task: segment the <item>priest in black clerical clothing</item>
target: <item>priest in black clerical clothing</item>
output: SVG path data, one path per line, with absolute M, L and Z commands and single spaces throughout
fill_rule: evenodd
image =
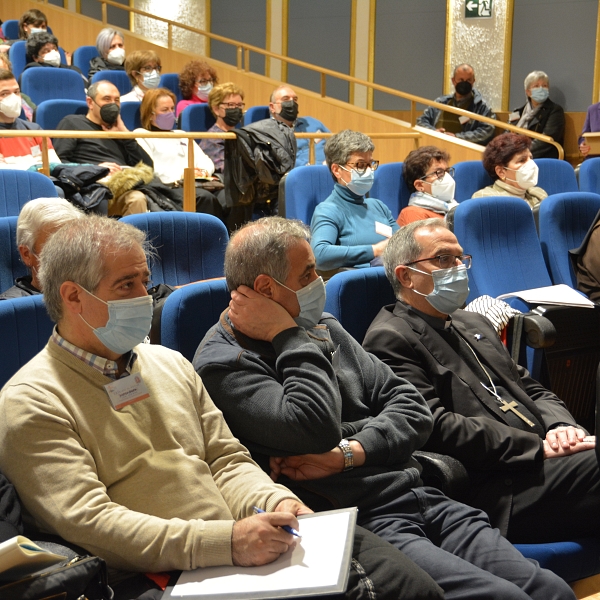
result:
M 595 438 L 578 426 L 562 401 L 532 378 L 527 370 L 513 362 L 487 317 L 459 309 L 468 296 L 468 272 L 471 260 L 442 220 L 431 219 L 412 223 L 399 230 L 389 241 L 383 260 L 387 276 L 393 286 L 397 302 L 382 309 L 371 325 L 364 340 L 364 347 L 388 364 L 396 374 L 410 381 L 423 395 L 434 415 L 434 429 L 424 449 L 453 456 L 466 466 L 471 482 L 467 503 L 487 511 L 491 521 L 512 543 L 539 543 L 572 539 L 600 534 L 600 475 L 594 450 Z

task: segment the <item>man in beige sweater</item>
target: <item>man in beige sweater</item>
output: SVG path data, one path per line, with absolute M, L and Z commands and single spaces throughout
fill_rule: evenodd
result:
M 66 225 L 46 243 L 40 258 L 40 273 L 47 310 L 57 325 L 46 347 L 8 382 L 0 394 L 0 468 L 16 486 L 27 516 L 36 528 L 58 535 L 105 559 L 111 568 L 132 572 L 183 570 L 215 565 L 257 565 L 271 562 L 293 545 L 293 536 L 282 529 L 284 525 L 299 529 L 297 515 L 312 512 L 288 489 L 271 481 L 254 463 L 246 449 L 233 436 L 190 363 L 179 354 L 159 346 L 142 343 L 150 328 L 153 302 L 146 292 L 149 280 L 144 234 L 134 227 L 102 217 L 92 216 Z M 384 597 L 397 598 L 404 583 L 413 598 L 439 598 L 442 592 L 429 577 L 396 550 L 368 532 L 358 532 L 354 557 L 367 548 L 379 552 L 377 564 L 391 565 L 381 584 Z M 351 575 L 348 595 L 366 585 L 356 569 Z M 265 514 L 253 515 L 253 506 L 266 510 Z

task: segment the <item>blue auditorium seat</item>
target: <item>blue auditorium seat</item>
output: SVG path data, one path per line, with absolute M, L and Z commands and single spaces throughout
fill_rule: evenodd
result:
M 176 105 L 182 98 L 181 91 L 179 85 L 179 75 L 176 73 L 163 73 L 161 76 L 159 86 L 160 87 L 168 89 L 175 94 L 176 98 Z
M 466 161 L 457 163 L 453 165 L 455 169 L 455 174 L 454 178 L 456 182 L 455 195 L 455 199 L 459 202 L 470 199 L 475 192 L 492 184 L 493 182 L 483 166 L 482 161 Z
M 292 219 L 298 219 L 310 226 L 313 213 L 317 204 L 325 200 L 332 193 L 334 182 L 330 170 L 326 165 L 311 165 L 294 168 L 287 173 L 280 188 L 279 207 L 280 215 Z
M 205 132 L 215 124 L 216 120 L 207 103 L 189 104 L 181 113 L 179 118 L 181 129 L 188 132 Z
M 4 35 L 7 40 L 19 40 L 19 19 L 8 19 L 1 24 L 2 31 Z
M 55 130 L 59 122 L 66 116 L 74 114 L 86 115 L 88 111 L 87 103 L 83 100 L 54 99 L 52 100 L 45 100 L 38 105 L 35 115 L 35 122 L 39 124 L 43 130 Z
M 90 67 L 90 61 L 94 58 L 99 56 L 96 46 L 85 45 L 87 46 L 81 46 L 75 49 L 72 56 L 72 64 L 80 69 L 85 76 L 87 77 Z
M 585 192 L 600 193 L 600 157 L 595 157 L 584 160 L 580 167 L 579 174 L 579 187 L 580 191 Z
M 131 131 L 137 128 L 142 128 L 140 111 L 141 103 L 133 101 L 131 102 L 123 102 L 120 106 L 121 117 L 126 127 Z
M 14 280 L 18 277 L 25 276 L 28 272 L 26 267 L 21 260 L 16 242 L 17 215 L 8 217 L 0 217 L 0 293 L 5 291 L 14 285 Z
M 9 57 L 12 67 L 12 71 L 16 78 L 18 79 L 27 63 L 26 54 L 26 42 L 23 40 L 19 40 L 11 45 L 9 52 Z
M 172 286 L 178 286 L 210 278 L 220 277 L 224 276 L 224 253 L 229 238 L 226 227 L 218 218 L 208 214 L 172 211 L 136 214 L 123 217 L 121 221 L 129 223 L 146 232 L 158 255 L 158 260 L 151 261 L 152 281 L 153 285 L 162 283 Z
M 411 193 L 404 179 L 403 172 L 403 162 L 381 164 L 374 174 L 374 184 L 368 196 L 381 200 L 389 208 L 395 218 L 397 218 L 401 210 L 407 206 Z
M 21 91 L 29 96 L 34 103 L 38 105 L 45 100 L 58 99 L 65 99 L 85 101 L 86 95 L 83 80 L 81 76 L 78 72 L 66 69 L 41 68 L 27 69 L 22 75 L 21 80 Z
M 575 192 L 579 190 L 574 170 L 571 164 L 563 160 L 552 159 L 548 158 L 534 159 L 539 168 L 538 182 L 537 186 L 542 188 L 549 195 L 567 192 Z
M 190 284 L 175 291 L 168 297 L 163 307 L 161 318 L 161 344 L 177 351 L 191 361 L 200 342 L 208 330 L 218 322 L 220 314 L 227 308 L 230 298 L 225 279 L 212 279 Z
M 49 178 L 39 173 L 29 171 L 3 170 L 0 170 L 0 217 L 13 216 L 18 216 L 22 206 L 29 200 L 42 197 L 57 197 L 57 192 L 55 187 Z
M 132 84 L 124 70 L 103 70 L 97 72 L 93 75 L 90 83 L 94 83 L 105 80 L 109 81 L 115 85 L 122 96 L 128 93 L 132 90 Z
M 269 118 L 270 114 L 268 106 L 254 106 L 249 108 L 244 115 L 244 126 L 248 125 L 251 123 Z

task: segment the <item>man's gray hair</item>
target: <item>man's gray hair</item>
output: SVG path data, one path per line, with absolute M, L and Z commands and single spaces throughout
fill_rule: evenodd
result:
M 545 72 L 537 70 L 532 72 L 527 75 L 524 81 L 524 90 L 527 91 L 532 85 L 538 81 L 541 81 L 545 83 L 549 86 L 549 77 Z
M 124 222 L 97 215 L 90 215 L 85 218 L 71 221 L 58 230 L 48 241 L 41 252 L 39 276 L 44 294 L 46 308 L 52 320 L 59 323 L 63 316 L 63 308 L 60 290 L 62 284 L 67 281 L 75 282 L 90 292 L 94 293 L 101 281 L 107 274 L 106 262 L 109 256 L 129 251 L 137 246 L 141 247 L 147 255 L 153 252 L 146 238 L 146 233 Z
M 421 228 L 432 229 L 436 229 L 440 228 L 449 229 L 444 219 L 436 218 L 431 218 L 410 223 L 393 234 L 388 243 L 383 255 L 383 262 L 385 269 L 386 275 L 393 289 L 394 293 L 397 298 L 401 296 L 403 288 L 396 277 L 395 270 L 398 265 L 405 265 L 418 259 L 423 249 L 415 239 L 415 232 Z
M 327 166 L 331 170 L 331 164 L 345 165 L 353 153 L 373 152 L 375 147 L 370 137 L 360 132 L 346 129 L 330 137 L 325 143 L 324 150 Z M 334 181 L 337 181 L 334 175 Z
M 475 73 L 474 69 L 470 64 L 466 63 L 461 63 L 454 68 L 453 74 L 453 78 L 455 78 L 458 70 L 463 69 L 469 69 L 469 70 L 473 71 L 473 76 Z
M 65 199 L 55 197 L 53 198 L 38 198 L 28 201 L 22 208 L 18 217 L 16 235 L 17 246 L 24 246 L 33 252 L 35 243 L 41 231 L 49 227 L 56 230 L 75 219 L 83 218 L 85 214 Z
M 286 282 L 291 266 L 289 262 L 288 251 L 300 241 L 310 241 L 310 230 L 302 221 L 286 219 L 281 217 L 265 217 L 244 226 L 235 232 L 232 236 L 227 247 L 225 257 L 225 276 L 229 290 L 236 290 L 241 284 L 252 288 L 257 277 L 262 274 L 268 275 L 281 283 Z
M 100 31 L 97 37 L 96 42 L 96 47 L 99 53 L 102 58 L 106 59 L 109 51 L 110 46 L 115 35 L 119 35 L 124 42 L 124 37 L 122 32 L 114 28 L 110 27 L 106 27 Z

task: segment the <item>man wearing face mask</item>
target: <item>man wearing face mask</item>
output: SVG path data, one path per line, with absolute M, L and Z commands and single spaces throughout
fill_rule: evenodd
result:
M 123 166 L 136 166 L 140 161 L 153 168 L 153 161 L 134 139 L 113 139 L 108 138 L 62 138 L 56 140 L 56 151 L 64 162 L 95 164 L 109 168 L 111 175 L 120 172 Z M 89 86 L 87 97 L 88 113 L 84 115 L 69 115 L 63 118 L 57 126 L 57 130 L 94 131 L 128 131 L 120 116 L 120 92 L 111 82 L 102 80 Z M 109 204 L 109 216 L 120 216 L 147 211 L 147 203 L 144 194 L 136 190 L 132 190 L 112 200 Z
M 512 543 L 546 543 L 600 534 L 600 475 L 595 454 L 595 436 L 588 437 L 577 424 L 561 400 L 534 380 L 524 368 L 514 363 L 489 321 L 479 314 L 460 310 L 468 295 L 468 270 L 472 260 L 440 219 L 430 219 L 409 224 L 392 237 L 384 254 L 384 266 L 397 298 L 396 304 L 382 308 L 365 336 L 363 347 L 390 366 L 396 375 L 408 379 L 421 392 L 433 413 L 434 427 L 424 449 L 452 456 L 464 463 L 471 478 L 467 503 L 488 513 L 492 526 L 497 527 Z
M 422 397 L 408 381 L 395 376 L 385 364 L 363 350 L 332 316 L 322 312 L 325 302 L 325 286 L 316 272 L 308 228 L 303 223 L 272 216 L 249 224 L 232 235 L 226 251 L 225 272 L 232 302 L 198 347 L 193 363 L 209 393 L 223 413 L 233 433 L 249 449 L 254 459 L 275 481 L 289 487 L 315 510 L 358 506 L 358 523 L 402 550 L 440 585 L 447 600 L 498 598 L 573 598 L 565 583 L 527 561 L 487 523 L 484 513 L 450 500 L 438 490 L 420 485 L 419 466 L 411 454 L 428 439 L 432 418 Z M 553 579 L 561 587 L 547 589 Z
M 19 118 L 22 110 L 22 104 L 19 86 L 13 74 L 9 71 L 0 69 L 0 163 L 5 163 L 19 168 L 26 169 L 36 164 L 42 164 L 42 138 L 31 137 L 15 138 L 1 138 L 1 130 L 42 130 L 38 124 Z M 48 153 L 50 162 L 59 163 L 61 162 L 49 139 L 48 141 Z
M 445 218 L 449 211 L 459 204 L 454 200 L 455 182 L 453 178 L 454 169 L 449 167 L 450 156 L 445 152 L 433 146 L 424 146 L 409 153 L 403 163 L 403 177 L 409 188 L 413 192 L 409 200 L 408 206 L 401 211 L 397 221 L 399 225 L 403 226 L 414 221 L 430 218 Z
M 416 121 L 417 125 L 478 144 L 485 145 L 494 137 L 494 126 L 465 116 L 461 116 L 432 107 L 428 107 Z M 488 107 L 480 93 L 474 89 L 475 76 L 473 67 L 465 63 L 456 67 L 451 80 L 456 93 L 441 96 L 435 99 L 436 102 L 463 109 L 479 115 L 496 119 L 494 112 Z
M 298 117 L 299 112 L 298 97 L 294 90 L 287 85 L 282 85 L 274 90 L 271 95 L 269 107 L 271 117 L 278 121 L 282 122 L 293 129 L 295 133 L 321 133 L 330 131 L 327 127 L 315 118 L 307 116 Z M 297 139 L 296 167 L 310 164 L 309 159 L 309 139 Z M 317 139 L 315 143 L 315 164 L 325 164 L 324 146 L 326 142 L 322 139 Z

